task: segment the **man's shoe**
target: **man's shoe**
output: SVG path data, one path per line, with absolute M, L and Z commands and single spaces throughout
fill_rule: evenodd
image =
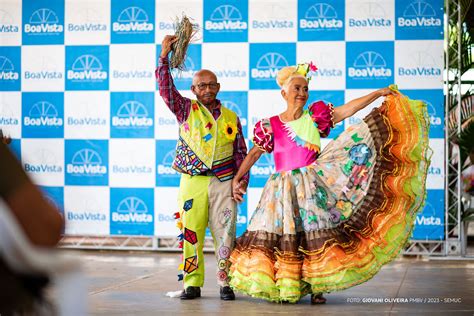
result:
M 229 286 L 224 286 L 226 287 L 220 287 L 220 296 L 221 300 L 227 300 L 225 301 L 231 300 L 235 300 L 235 295 L 233 291 Z
M 185 300 L 194 299 L 202 296 L 201 295 L 200 287 L 196 287 L 190 286 L 185 289 L 182 292 L 180 296 L 180 299 Z

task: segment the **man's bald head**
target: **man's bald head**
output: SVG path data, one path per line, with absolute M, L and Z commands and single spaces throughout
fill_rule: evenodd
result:
M 201 69 L 194 74 L 192 83 L 193 85 L 197 85 L 202 82 L 206 83 L 213 82 L 217 83 L 217 78 L 215 74 L 210 70 L 206 69 Z

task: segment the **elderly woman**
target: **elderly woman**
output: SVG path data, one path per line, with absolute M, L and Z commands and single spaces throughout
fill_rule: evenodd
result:
M 245 190 L 239 186 L 239 180 L 264 153 L 273 153 L 277 172 L 270 176 L 264 188 L 259 202 L 250 220 L 247 231 L 236 241 L 236 247 L 231 256 L 231 287 L 245 294 L 275 302 L 296 302 L 306 295 L 311 293 L 311 302 L 315 304 L 326 302 L 321 293 L 345 289 L 369 280 L 380 270 L 381 266 L 395 258 L 411 234 L 416 213 L 424 204 L 426 175 L 429 164 L 428 125 L 429 121 L 425 105 L 419 101 L 413 101 L 398 93 L 395 88 L 383 88 L 338 107 L 318 101 L 305 108 L 308 97 L 308 81 L 313 65 L 302 64 L 279 70 L 277 80 L 288 109 L 278 115 L 263 119 L 255 125 L 253 140 L 254 145 L 233 179 L 233 198 L 241 202 Z M 335 123 L 345 120 L 383 95 L 386 99 L 382 106 L 375 109 L 358 124 L 349 128 L 320 151 L 320 137 L 327 137 Z

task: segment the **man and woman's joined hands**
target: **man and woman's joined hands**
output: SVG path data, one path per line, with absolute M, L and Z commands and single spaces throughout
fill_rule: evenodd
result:
M 244 197 L 243 197 L 246 192 L 248 184 L 246 181 L 242 180 L 239 181 L 238 179 L 234 178 L 232 181 L 232 197 L 235 201 L 239 203 L 243 202 Z

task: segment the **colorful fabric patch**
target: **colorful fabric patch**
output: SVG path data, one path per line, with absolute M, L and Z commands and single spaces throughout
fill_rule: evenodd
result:
M 360 138 L 357 133 L 354 133 L 351 137 L 353 141 L 357 143 L 358 142 L 364 139 L 362 138 Z
M 212 135 L 209 133 L 207 134 L 204 136 L 203 135 L 203 139 L 206 143 L 207 142 L 211 139 L 212 139 Z
M 230 252 L 231 252 L 229 247 L 225 246 L 221 246 L 219 250 L 219 257 L 221 258 L 228 259 L 230 256 Z
M 212 172 L 221 182 L 229 180 L 233 178 L 234 174 L 235 162 L 232 156 L 227 158 L 221 160 L 215 161 L 214 162 L 212 168 Z
M 220 259 L 218 263 L 218 266 L 219 270 L 225 270 L 227 268 L 228 262 L 228 261 L 224 259 Z
M 185 228 L 184 235 L 184 239 L 191 244 L 193 244 L 193 245 L 197 243 L 197 236 L 196 232 L 193 231 L 187 228 Z
M 287 133 L 290 139 L 292 139 L 298 146 L 307 148 L 319 154 L 320 148 L 320 135 L 319 131 L 317 127 L 312 120 L 307 109 L 300 118 L 296 120 L 290 122 L 284 123 L 283 128 Z
M 340 222 L 341 216 L 341 214 L 338 209 L 333 207 L 329 211 L 329 218 L 331 221 L 332 222 L 336 224 Z
M 210 130 L 212 128 L 213 124 L 210 122 L 208 122 L 205 127 Z
M 325 189 L 321 187 L 318 187 L 316 191 L 316 202 L 317 206 L 325 210 L 327 209 L 327 205 L 328 195 Z
M 356 163 L 358 165 L 365 165 L 372 156 L 372 152 L 370 148 L 364 143 L 353 146 L 350 150 L 349 155 L 350 159 Z
M 237 132 L 237 127 L 234 123 L 230 122 L 226 122 L 224 125 L 224 134 L 228 139 L 233 141 L 235 139 Z
M 219 281 L 227 281 L 228 277 L 227 273 L 225 271 L 221 270 L 217 273 L 217 277 Z
M 193 204 L 193 199 L 190 199 L 186 201 L 185 202 L 183 206 L 183 208 L 185 211 L 189 211 L 192 208 Z
M 197 269 L 198 267 L 198 261 L 197 256 L 193 256 L 185 259 L 184 264 L 184 268 L 183 270 L 187 273 L 191 273 Z
M 188 122 L 184 122 L 183 124 L 185 132 L 189 132 L 190 128 L 189 130 L 189 126 Z
M 176 157 L 173 166 L 176 169 L 182 172 L 190 175 L 194 175 L 199 174 L 210 169 L 207 167 L 190 148 L 184 141 L 180 136 L 177 144 L 176 153 Z

